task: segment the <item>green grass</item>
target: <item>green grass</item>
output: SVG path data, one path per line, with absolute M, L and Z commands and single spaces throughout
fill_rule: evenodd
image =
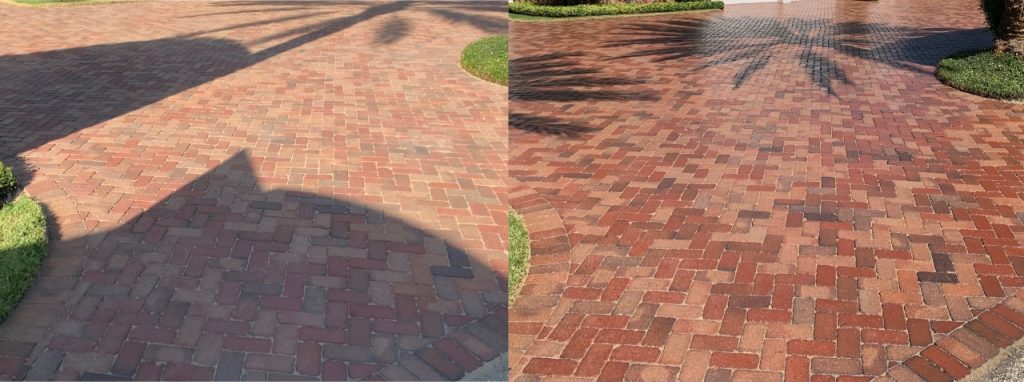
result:
M 539 5 L 523 2 L 514 2 L 509 4 L 509 10 L 511 14 L 552 18 L 580 17 L 639 14 L 650 13 L 689 11 L 724 8 L 724 2 L 717 0 L 699 0 L 697 1 L 672 1 L 648 3 L 620 3 L 586 4 L 566 6 L 559 6 Z
M 528 273 L 530 257 L 530 240 L 521 216 L 514 211 L 510 210 L 508 214 L 509 230 L 509 281 L 508 294 L 510 303 L 514 301 L 519 294 Z
M 942 60 L 939 64 L 936 73 L 937 78 L 944 83 L 960 90 L 985 97 L 1006 100 L 1024 100 L 1024 60 L 1008 54 L 995 54 L 990 50 L 959 53 Z
M 483 38 L 472 43 L 463 50 L 461 58 L 461 65 L 466 71 L 478 77 L 488 81 L 507 86 L 508 82 L 508 35 L 499 35 Z
M 24 295 L 31 284 L 46 252 L 47 241 L 46 226 L 43 210 L 29 197 L 21 195 L 8 204 L 0 208 L 0 321 L 7 317 Z

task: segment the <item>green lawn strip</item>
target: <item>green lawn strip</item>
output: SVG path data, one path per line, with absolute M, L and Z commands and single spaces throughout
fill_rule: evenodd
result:
M 514 2 L 509 4 L 509 10 L 511 14 L 523 15 L 537 17 L 563 18 L 570 17 L 580 17 L 653 13 L 688 11 L 714 9 L 724 9 L 724 2 L 716 0 L 691 1 L 642 3 L 619 3 L 585 4 L 566 6 L 558 6 L 540 5 L 523 2 Z
M 985 97 L 1006 100 L 1024 100 L 1024 60 L 1008 54 L 995 54 L 990 50 L 984 50 L 959 53 L 944 59 L 940 62 L 936 71 L 937 78 L 944 83 L 960 90 Z
M 510 210 L 508 214 L 509 230 L 509 285 L 508 289 L 509 303 L 513 302 L 520 292 L 527 275 L 529 267 L 530 255 L 530 240 L 521 216 L 514 211 Z
M 461 66 L 468 72 L 487 81 L 507 86 L 508 82 L 508 35 L 499 35 L 483 38 L 472 43 L 463 50 L 461 58 Z
M 0 208 L 0 320 L 6 318 L 22 298 L 31 284 L 46 252 L 47 240 L 45 219 L 42 208 L 26 195 L 22 195 Z

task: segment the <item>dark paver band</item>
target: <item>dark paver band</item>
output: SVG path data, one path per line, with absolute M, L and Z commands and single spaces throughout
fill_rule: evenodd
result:
M 988 47 L 992 41 L 975 2 L 808 0 L 785 4 L 729 5 L 726 11 L 548 23 L 512 23 L 510 172 L 528 191 L 513 191 L 512 202 L 550 211 L 567 234 L 569 248 L 544 241 L 534 255 L 552 255 L 552 265 L 528 279 L 522 295 L 510 309 L 511 378 L 522 380 L 557 377 L 617 380 L 714 380 L 801 381 L 866 380 L 885 374 L 899 380 L 957 378 L 1022 335 L 1021 302 L 1013 297 L 1024 281 L 1021 164 L 1017 157 L 1024 128 L 1024 106 L 981 99 L 946 87 L 934 79 L 933 66 L 940 58 L 958 51 Z
M 458 67 L 460 50 L 478 37 L 507 32 L 503 4 L 471 2 L 235 1 L 155 1 L 41 9 L 0 5 L 0 160 L 14 165 L 32 195 L 48 207 L 54 229 L 51 249 L 35 286 L 14 313 L 0 325 L 0 378 L 37 380 L 382 379 L 458 379 L 507 348 L 506 238 L 507 114 L 505 89 L 469 76 Z

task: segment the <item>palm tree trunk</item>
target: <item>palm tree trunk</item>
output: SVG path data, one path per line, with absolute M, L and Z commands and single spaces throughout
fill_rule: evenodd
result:
M 1009 53 L 1024 58 L 1024 0 L 1005 0 L 1005 6 L 999 26 L 999 30 L 996 37 L 996 42 L 995 51 L 998 53 Z

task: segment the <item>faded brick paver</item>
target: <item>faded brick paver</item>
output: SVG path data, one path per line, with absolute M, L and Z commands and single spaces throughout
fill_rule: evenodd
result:
M 1022 334 L 1024 300 L 1012 297 L 1024 282 L 1024 162 L 1024 105 L 986 100 L 945 87 L 933 77 L 934 64 L 942 57 L 961 50 L 986 48 L 992 41 L 975 2 L 808 0 L 788 4 L 730 5 L 725 11 L 542 23 L 513 23 L 510 123 L 510 175 L 523 185 L 511 188 L 510 203 L 525 213 L 534 241 L 534 265 L 523 294 L 510 309 L 511 379 L 529 380 L 541 376 L 641 380 L 861 381 L 886 373 L 899 380 L 959 378 Z
M 507 31 L 503 3 L 272 1 L 167 1 L 39 9 L 0 5 L 0 160 L 11 163 L 52 216 L 53 243 L 36 284 L 12 315 L 0 325 L 0 377 L 12 379 L 295 379 L 457 379 L 506 349 L 507 317 L 505 284 L 507 137 L 506 89 L 469 76 L 457 66 L 461 49 L 476 38 Z

